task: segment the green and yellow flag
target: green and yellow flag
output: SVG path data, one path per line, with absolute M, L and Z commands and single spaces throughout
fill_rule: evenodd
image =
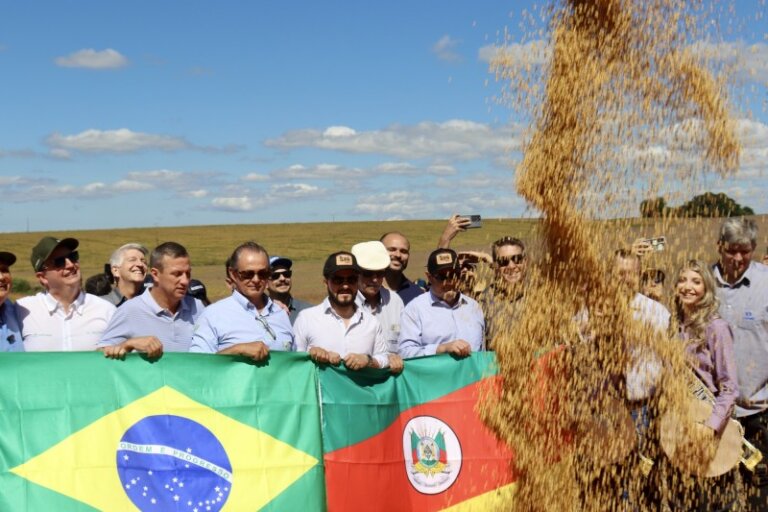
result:
M 151 363 L 133 354 L 124 361 L 105 360 L 100 353 L 31 353 L 27 354 L 0 354 L 2 377 L 0 401 L 0 510 L 38 511 L 139 510 L 206 512 L 224 510 L 297 510 L 313 503 L 324 509 L 325 495 L 316 370 L 304 354 L 274 353 L 264 365 L 252 364 L 232 357 L 191 354 L 166 354 L 159 360 Z

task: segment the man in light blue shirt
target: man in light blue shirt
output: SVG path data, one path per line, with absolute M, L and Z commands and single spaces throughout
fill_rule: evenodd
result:
M 477 302 L 461 293 L 457 288 L 458 276 L 457 255 L 452 249 L 438 249 L 429 255 L 427 277 L 430 284 L 430 291 L 413 299 L 404 309 L 401 318 L 401 328 L 398 342 L 400 355 L 405 358 L 447 353 L 460 357 L 467 357 L 471 352 L 483 350 L 483 337 L 485 329 L 483 314 Z
M 213 353 L 239 355 L 258 360 L 266 358 L 271 350 L 284 351 L 294 351 L 294 339 L 291 324 L 287 313 L 270 299 L 265 293 L 271 274 L 268 254 L 262 246 L 254 242 L 246 242 L 237 247 L 230 258 L 229 276 L 232 281 L 234 288 L 232 295 L 208 307 L 197 321 L 190 351 L 200 353 Z
M 18 320 L 15 304 L 8 298 L 12 289 L 12 278 L 10 267 L 16 262 L 16 256 L 9 252 L 0 252 L 0 352 L 15 352 L 24 351 L 20 324 Z
M 195 322 L 202 313 L 204 307 L 201 301 L 187 294 L 191 276 L 191 267 L 189 255 L 184 247 L 174 242 L 165 242 L 152 251 L 150 263 L 153 286 L 146 292 L 125 302 L 114 314 L 102 337 L 99 348 L 103 350 L 106 357 L 119 358 L 134 350 L 144 352 L 150 357 L 159 357 L 164 351 L 179 352 L 187 352 L 190 346 Z

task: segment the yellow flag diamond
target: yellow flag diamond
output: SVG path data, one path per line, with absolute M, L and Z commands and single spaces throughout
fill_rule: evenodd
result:
M 261 508 L 317 464 L 317 459 L 261 431 L 232 419 L 203 404 L 197 402 L 167 386 L 99 419 L 11 471 L 35 483 L 101 510 L 109 511 L 138 510 L 126 491 L 133 483 L 121 481 L 118 471 L 117 456 L 119 448 L 126 453 L 172 456 L 204 474 L 215 474 L 226 483 L 222 510 L 253 510 Z M 222 446 L 231 465 L 231 471 L 179 449 L 159 444 L 135 444 L 120 442 L 126 431 L 146 418 L 160 415 L 171 415 L 196 422 L 212 433 Z M 195 504 L 181 492 L 174 490 L 168 495 L 177 500 L 190 500 L 186 503 L 180 502 L 184 510 L 193 510 Z M 152 501 L 151 490 L 146 488 L 148 508 Z M 201 511 L 207 510 L 204 502 Z

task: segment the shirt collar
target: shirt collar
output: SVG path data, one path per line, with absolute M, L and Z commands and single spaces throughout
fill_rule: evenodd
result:
M 731 284 L 726 281 L 722 275 L 720 262 L 713 265 L 713 274 L 720 287 L 737 288 L 744 286 L 750 286 L 751 282 L 751 276 L 754 270 L 755 264 L 754 262 L 750 262 L 750 264 L 746 270 L 742 275 L 735 283 Z
M 429 292 L 432 304 L 432 305 L 441 304 L 449 308 L 454 309 L 458 308 L 462 305 L 467 303 L 465 295 L 459 292 L 459 298 L 455 304 L 451 306 L 446 302 L 438 297 L 430 290 Z
M 236 302 L 248 312 L 251 313 L 258 313 L 256 306 L 251 303 L 245 296 L 235 289 L 232 294 Z M 264 294 L 265 302 L 265 306 L 262 313 L 259 313 L 263 316 L 267 316 L 274 313 L 276 307 L 277 307 L 268 295 Z
M 43 293 L 43 301 L 49 313 L 49 314 L 53 314 L 57 309 L 62 308 L 61 304 L 47 291 Z M 86 294 L 81 290 L 78 296 L 73 303 L 72 306 L 75 312 L 82 315 Z
M 341 318 L 336 312 L 331 305 L 328 297 L 326 297 L 322 304 L 324 313 L 333 316 L 334 318 L 341 319 Z M 362 319 L 363 312 L 362 308 L 358 306 L 357 302 L 355 302 L 356 310 L 354 314 L 350 320 L 356 323 L 357 322 Z

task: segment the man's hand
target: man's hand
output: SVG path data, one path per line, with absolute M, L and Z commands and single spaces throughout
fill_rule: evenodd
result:
M 472 221 L 467 217 L 463 217 L 458 214 L 454 214 L 449 220 L 438 242 L 438 248 L 449 248 L 451 240 L 460 232 L 466 231 L 467 227 Z
M 347 368 L 351 370 L 359 370 L 368 366 L 370 361 L 368 354 L 353 354 L 349 353 L 344 359 L 344 363 Z M 378 367 L 378 365 L 370 365 L 373 367 Z
M 238 355 L 250 358 L 255 361 L 260 361 L 266 359 L 269 354 L 269 350 L 266 344 L 261 341 L 255 341 L 253 342 L 237 344 L 230 347 L 219 352 L 219 354 L 225 354 Z
M 464 340 L 458 339 L 450 342 L 438 345 L 436 350 L 436 354 L 448 353 L 457 357 L 466 357 L 470 355 L 471 351 L 471 346 L 468 342 Z
M 310 358 L 317 363 L 323 363 L 330 364 L 336 366 L 340 364 L 341 358 L 339 354 L 335 352 L 325 350 L 319 347 L 312 347 L 309 351 Z
M 638 238 L 632 243 L 631 250 L 632 254 L 638 257 L 641 257 L 653 251 L 653 249 L 651 245 L 646 238 Z
M 131 338 L 117 345 L 105 347 L 103 349 L 105 357 L 115 359 L 121 359 L 128 353 L 135 351 L 146 353 L 147 357 L 152 358 L 159 358 L 163 352 L 163 348 L 162 344 L 158 338 L 154 336 L 145 336 L 147 337 Z
M 397 354 L 390 353 L 388 356 L 389 363 L 389 367 L 392 374 L 398 374 L 402 372 L 404 367 L 404 362 L 401 356 Z

